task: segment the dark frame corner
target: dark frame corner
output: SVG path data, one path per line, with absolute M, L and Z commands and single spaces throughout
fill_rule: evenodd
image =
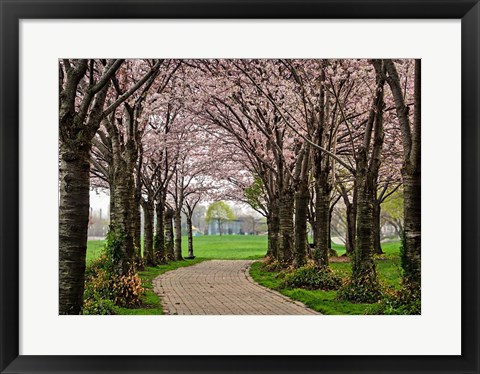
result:
M 479 354 L 479 236 L 478 232 L 479 194 L 479 161 L 480 61 L 480 5 L 476 0 L 338 0 L 334 2 L 327 0 L 231 0 L 153 0 L 105 0 L 94 2 L 86 0 L 0 0 L 1 27 L 0 142 L 0 265 L 1 269 L 0 302 L 0 373 L 60 372 L 92 373 L 97 372 L 232 372 L 239 373 L 255 372 L 388 373 L 480 373 Z M 181 360 L 173 356 L 19 356 L 19 262 L 18 258 L 19 238 L 19 20 L 30 18 L 98 18 L 325 18 L 462 18 L 462 41 L 462 230 L 462 356 L 321 356 L 289 357 L 249 356 L 183 356 Z

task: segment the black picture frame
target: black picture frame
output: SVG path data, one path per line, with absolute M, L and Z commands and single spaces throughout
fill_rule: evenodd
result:
M 213 372 L 222 373 L 261 373 L 265 372 L 290 373 L 479 373 L 479 228 L 478 224 L 479 202 L 479 98 L 480 6 L 476 0 L 236 0 L 118 0 L 112 1 L 0 0 L 1 28 L 0 142 L 1 146 L 0 167 L 0 258 L 1 274 L 0 297 L 0 369 L 1 373 L 43 373 L 58 372 L 93 373 L 98 372 L 181 373 Z M 61 19 L 81 19 L 190 18 L 303 18 L 434 19 L 438 18 L 461 19 L 462 97 L 462 179 L 462 229 L 461 233 L 462 257 L 462 354 L 458 356 L 23 356 L 19 355 L 19 19 Z

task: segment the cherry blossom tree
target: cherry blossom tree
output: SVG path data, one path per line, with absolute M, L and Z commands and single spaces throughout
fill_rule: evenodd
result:
M 111 81 L 123 63 L 123 59 L 97 60 L 82 59 L 78 60 L 62 59 L 59 64 L 59 117 L 60 139 L 59 149 L 60 163 L 60 205 L 59 209 L 60 233 L 60 254 L 59 259 L 60 273 L 59 296 L 60 314 L 76 314 L 80 313 L 83 302 L 84 279 L 89 207 L 89 192 L 90 158 L 93 138 L 103 119 L 107 118 L 116 108 L 124 102 L 156 72 L 157 66 L 150 69 L 145 75 L 112 101 L 105 107 L 108 92 L 111 87 Z

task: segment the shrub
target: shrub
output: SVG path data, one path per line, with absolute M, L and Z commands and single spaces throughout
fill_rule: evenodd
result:
M 118 244 L 117 240 L 113 234 L 109 234 L 106 247 L 106 253 L 93 262 L 87 267 L 86 271 L 83 314 L 113 314 L 113 305 L 128 307 L 137 306 L 141 304 L 141 299 L 144 293 L 144 289 L 141 285 L 141 279 L 137 273 L 132 272 L 126 275 L 115 275 L 112 257 L 115 252 L 115 248 Z
M 328 253 L 329 257 L 338 257 L 338 254 L 336 250 L 332 248 L 329 248 Z
M 361 281 L 356 281 L 349 279 L 344 284 L 337 292 L 337 300 L 348 301 L 354 303 L 376 303 L 381 299 L 382 295 L 382 291 L 380 286 L 377 282 Z
M 82 312 L 85 315 L 110 315 L 114 314 L 114 304 L 112 300 L 99 298 L 90 298 L 85 300 Z
M 283 267 L 280 262 L 272 257 L 267 257 L 264 261 L 262 265 L 262 269 L 271 272 L 279 271 L 284 268 Z
M 87 266 L 85 274 L 85 286 L 84 297 L 85 301 L 102 298 L 105 299 L 111 299 L 113 295 L 112 288 L 112 279 L 109 261 L 106 255 L 103 255 L 88 266 Z
M 113 299 L 116 305 L 127 307 L 137 306 L 141 304 L 141 298 L 144 293 L 144 289 L 141 284 L 141 279 L 137 273 L 132 273 L 122 276 L 118 276 L 114 277 L 113 288 Z
M 384 292 L 384 297 L 378 303 L 367 310 L 367 314 L 396 315 L 417 315 L 421 314 L 421 299 L 419 294 L 412 290 L 412 288 L 407 285 L 403 285 L 401 289 L 397 290 L 388 290 Z
M 327 290 L 337 290 L 342 284 L 342 278 L 329 268 L 320 269 L 310 265 L 301 267 L 290 272 L 285 275 L 284 283 L 284 287 L 291 288 L 302 288 L 312 290 L 316 289 Z

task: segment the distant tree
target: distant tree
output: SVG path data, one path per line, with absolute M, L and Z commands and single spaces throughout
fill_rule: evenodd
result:
M 392 194 L 383 202 L 382 207 L 382 213 L 381 217 L 383 221 L 387 222 L 393 226 L 398 236 L 401 238 L 403 237 L 403 231 L 404 209 L 404 199 L 403 190 L 399 189 Z
M 208 208 L 206 214 L 206 218 L 207 223 L 214 221 L 217 223 L 220 236 L 223 232 L 223 226 L 226 222 L 234 220 L 235 216 L 232 210 L 229 205 L 222 201 L 218 201 L 211 204 Z

